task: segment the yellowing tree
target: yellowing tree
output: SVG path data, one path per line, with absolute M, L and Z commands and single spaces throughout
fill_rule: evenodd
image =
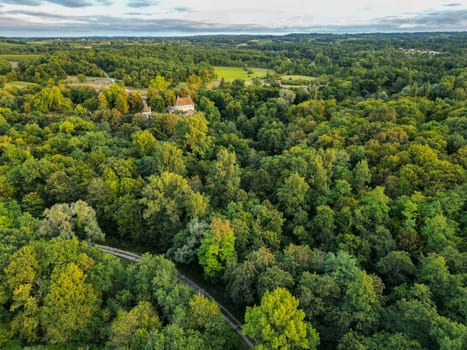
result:
M 200 294 L 195 294 L 190 298 L 189 305 L 189 310 L 192 320 L 194 328 L 201 329 L 205 328 L 209 322 L 221 322 L 221 314 L 219 306 L 214 302 L 210 300 L 206 297 Z
M 150 87 L 154 88 L 155 89 L 159 92 L 164 92 L 168 89 L 171 84 L 170 82 L 166 81 L 164 77 L 157 75 L 150 83 Z
M 319 336 L 315 329 L 309 324 L 304 321 L 305 314 L 302 309 L 298 309 L 299 301 L 287 290 L 283 288 L 279 288 L 271 292 L 267 291 L 262 298 L 260 306 L 247 307 L 245 315 L 245 323 L 242 330 L 244 334 L 253 338 L 258 341 L 256 348 L 260 350 L 278 349 L 282 350 L 301 349 L 316 349 L 319 343 Z
M 132 138 L 133 144 L 138 150 L 141 156 L 147 156 L 151 155 L 155 152 L 157 141 L 151 132 L 147 130 L 142 131 L 138 131 L 132 134 Z
M 70 99 L 64 97 L 62 93 L 58 87 L 55 86 L 50 88 L 45 88 L 38 93 L 32 97 L 31 101 L 32 109 L 42 113 L 53 112 L 60 112 L 71 111 L 72 104 Z
M 10 312 L 18 311 L 16 316 L 13 320 L 11 325 L 13 332 L 18 334 L 20 337 L 30 341 L 37 341 L 37 331 L 39 326 L 38 313 L 38 305 L 39 301 L 35 295 L 34 287 L 36 287 L 34 282 L 38 280 L 37 273 L 39 269 L 39 263 L 37 253 L 33 246 L 25 246 L 16 252 L 12 257 L 9 264 L 5 270 L 5 282 L 7 287 L 12 293 L 12 301 L 10 308 Z
M 94 313 L 99 309 L 101 301 L 99 293 L 89 284 L 85 282 L 85 276 L 82 270 L 74 263 L 69 263 L 62 268 L 54 270 L 51 277 L 51 281 L 48 294 L 44 297 L 44 305 L 41 311 L 41 324 L 44 326 L 47 340 L 51 343 L 63 343 L 70 339 L 73 334 L 87 324 Z
M 198 76 L 193 74 L 188 77 L 188 85 L 190 89 L 191 90 L 197 92 L 200 88 L 202 84 L 202 79 Z
M 102 107 L 105 107 L 105 102 L 106 100 L 109 108 L 114 108 L 121 113 L 128 113 L 129 108 L 128 103 L 128 94 L 124 87 L 114 84 L 109 86 L 109 88 L 104 91 L 105 101 L 100 96 L 99 100 Z
M 55 344 L 70 342 L 76 333 L 86 328 L 94 314 L 99 309 L 101 302 L 100 292 L 88 280 L 90 271 L 94 270 L 95 261 L 86 254 L 87 245 L 76 240 L 65 240 L 54 238 L 48 241 L 34 241 L 28 245 L 24 246 L 11 256 L 8 265 L 4 270 L 4 276 L 0 284 L 0 304 L 9 307 L 11 321 L 8 333 L 13 337 L 17 336 L 27 343 L 47 342 Z M 3 324 L 0 328 L 0 343 L 5 336 L 2 332 Z

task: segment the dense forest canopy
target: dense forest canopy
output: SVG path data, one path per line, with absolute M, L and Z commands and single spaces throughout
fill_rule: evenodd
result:
M 403 34 L 248 36 L 221 36 L 184 38 L 46 39 L 0 39 L 0 348 L 14 349 L 35 344 L 44 348 L 189 349 L 240 349 L 246 347 L 221 316 L 220 306 L 177 281 L 177 267 L 197 278 L 244 321 L 242 332 L 254 341 L 258 349 L 465 349 L 467 345 L 466 169 L 467 165 L 467 37 L 465 33 L 417 33 Z M 106 242 L 148 252 L 140 263 L 128 263 L 99 251 L 92 242 Z M 192 96 L 197 111 L 188 115 L 170 109 L 179 96 Z M 225 75 L 226 69 L 247 76 L 244 80 Z

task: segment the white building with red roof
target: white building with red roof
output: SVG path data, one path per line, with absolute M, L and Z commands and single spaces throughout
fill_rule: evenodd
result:
M 187 96 L 188 97 L 177 97 L 176 101 L 172 109 L 175 112 L 182 112 L 186 114 L 192 114 L 196 112 L 194 103 L 191 97 Z

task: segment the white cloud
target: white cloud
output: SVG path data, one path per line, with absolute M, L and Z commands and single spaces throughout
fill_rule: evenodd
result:
M 420 22 L 410 24 L 410 19 L 444 11 L 449 11 L 455 15 L 467 9 L 467 0 L 455 2 L 449 1 L 443 2 L 431 0 L 270 0 L 227 0 L 107 0 L 103 1 L 89 0 L 0 0 L 4 4 L 0 9 L 0 16 L 7 16 L 10 20 L 14 15 L 21 23 L 21 31 L 27 31 L 27 22 L 49 24 L 51 28 L 46 28 L 47 33 L 53 31 L 54 24 L 73 24 L 82 23 L 86 17 L 102 17 L 112 18 L 115 24 L 107 23 L 105 28 L 119 27 L 119 20 L 132 26 L 131 17 L 136 32 L 138 27 L 137 19 L 169 23 L 198 23 L 201 32 L 206 28 L 221 28 L 244 29 L 261 28 L 275 32 L 285 32 L 297 29 L 337 28 L 366 27 L 376 28 L 380 22 L 387 26 L 390 18 L 409 19 L 382 30 L 420 28 Z M 446 25 L 441 21 L 431 21 L 428 30 L 452 30 L 446 15 Z M 62 17 L 44 19 L 40 14 L 34 19 L 33 11 L 52 14 Z M 456 30 L 467 30 L 467 24 L 457 16 Z M 96 35 L 108 34 L 95 23 Z M 196 26 L 189 30 L 185 28 L 181 32 L 187 34 L 196 34 Z M 14 21 L 9 21 L 9 33 L 15 32 Z M 0 35 L 7 32 L 0 22 Z M 16 11 L 28 11 L 28 18 Z M 76 35 L 79 35 L 80 27 L 73 26 Z M 89 36 L 89 28 L 83 28 L 82 32 Z M 152 32 L 140 33 L 148 36 Z M 64 32 L 62 27 L 57 35 Z M 71 8 L 65 6 L 76 6 Z

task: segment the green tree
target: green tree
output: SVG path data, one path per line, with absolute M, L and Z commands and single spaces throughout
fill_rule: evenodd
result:
M 228 203 L 236 200 L 237 194 L 239 190 L 240 180 L 240 169 L 236 162 L 236 157 L 235 153 L 228 152 L 225 148 L 221 148 L 217 155 L 217 161 L 213 164 L 207 177 L 207 186 L 212 196 L 212 202 L 215 207 L 219 206 L 223 203 Z
M 368 166 L 368 162 L 365 158 L 356 164 L 354 169 L 353 172 L 353 186 L 356 191 L 362 190 L 367 183 L 368 185 L 371 180 L 371 174 L 370 170 Z
M 426 286 L 421 284 L 416 284 L 409 289 L 401 299 L 387 309 L 387 322 L 386 326 L 390 331 L 405 333 L 411 338 L 416 340 L 424 347 L 428 349 L 448 349 L 459 350 L 465 348 L 467 327 L 463 324 L 451 320 L 445 317 L 439 315 L 431 299 L 430 289 Z
M 287 271 L 293 275 L 297 280 L 304 271 L 317 271 L 324 258 L 319 250 L 313 250 L 307 245 L 297 245 L 291 244 L 285 248 L 284 247 L 281 263 L 282 268 Z
M 151 349 L 178 350 L 182 349 L 187 350 L 195 350 L 204 349 L 209 347 L 203 339 L 202 334 L 193 330 L 186 330 L 180 326 L 175 324 L 171 324 L 163 328 L 163 330 L 159 332 L 152 332 L 149 340 L 146 346 Z
M 112 322 L 110 329 L 109 345 L 115 348 L 125 348 L 130 346 L 135 347 L 136 338 L 140 338 L 137 340 L 145 343 L 145 339 L 141 339 L 141 335 L 146 339 L 151 331 L 159 330 L 162 328 L 162 324 L 158 316 L 151 303 L 144 301 L 140 301 L 135 307 L 128 311 L 119 310 L 116 318 Z
M 326 348 L 335 348 L 336 340 L 341 338 L 349 328 L 348 314 L 339 309 L 339 305 L 342 300 L 342 290 L 339 286 L 334 278 L 326 274 L 319 275 L 305 271 L 298 282 L 297 291 L 297 295 L 299 299 L 301 308 L 306 312 L 306 319 L 315 325 L 320 334 L 322 346 Z
M 151 155 L 155 152 L 156 148 L 157 140 L 150 131 L 146 130 L 142 131 L 138 131 L 132 134 L 133 145 L 137 148 L 140 155 L 145 156 Z
M 186 151 L 202 157 L 205 155 L 211 144 L 211 139 L 208 135 L 208 123 L 203 114 L 199 113 L 188 118 L 182 118 L 178 120 L 175 126 L 177 139 L 180 144 Z
M 80 83 L 82 83 L 86 81 L 86 77 L 85 75 L 80 73 L 80 74 L 77 75 L 77 78 Z
M 293 277 L 290 273 L 283 270 L 277 266 L 273 266 L 268 268 L 263 272 L 259 275 L 258 280 L 257 294 L 259 297 L 263 296 L 266 291 L 272 291 L 278 288 L 293 289 L 295 283 Z
M 163 97 L 163 96 L 160 95 L 156 93 L 152 94 L 149 94 L 150 89 L 148 91 L 148 103 L 151 108 L 152 111 L 156 111 L 157 112 L 162 113 L 166 107 L 166 103 Z
M 307 199 L 308 190 L 310 188 L 305 179 L 296 173 L 294 173 L 287 178 L 286 178 L 283 185 L 277 190 L 277 195 L 280 206 L 282 210 L 288 217 L 292 219 L 292 226 L 303 225 L 307 222 L 307 212 L 308 208 Z M 301 239 L 306 240 L 306 237 L 300 237 Z
M 198 76 L 193 74 L 188 77 L 188 85 L 190 89 L 191 90 L 197 92 L 201 86 L 202 82 L 201 78 Z
M 377 291 L 375 287 L 376 284 L 374 278 L 363 271 L 357 274 L 356 279 L 347 284 L 347 289 L 344 296 L 342 307 L 343 311 L 347 311 L 351 314 L 352 326 L 357 330 L 367 332 L 375 326 L 379 320 L 379 315 L 378 311 L 380 306 Z
M 252 224 L 253 235 L 252 236 L 252 241 L 253 247 L 257 249 L 264 246 L 276 249 L 279 247 L 280 243 L 283 223 L 285 221 L 281 212 L 274 208 L 274 206 L 267 200 L 259 204 L 253 205 L 252 211 L 255 217 Z
M 334 212 L 329 206 L 325 205 L 321 205 L 316 208 L 316 214 L 312 220 L 312 225 L 313 231 L 317 241 L 322 243 L 328 246 L 334 240 L 335 236 L 335 227 Z
M 393 334 L 385 332 L 379 332 L 369 337 L 360 336 L 355 333 L 348 333 L 343 337 L 339 343 L 338 350 L 343 350 L 347 349 L 354 350 L 360 349 L 377 350 L 421 350 L 423 349 L 419 343 L 402 333 L 395 333 Z
M 232 271 L 228 271 L 230 278 L 228 289 L 231 297 L 236 303 L 244 303 L 248 305 L 254 304 L 257 299 L 256 292 L 257 288 L 256 285 L 259 274 L 276 263 L 275 257 L 269 249 L 263 247 L 247 255 L 246 259 L 241 263 L 234 266 Z
M 199 262 L 203 266 L 205 274 L 210 277 L 213 277 L 220 273 L 228 262 L 235 258 L 235 237 L 229 221 L 217 218 L 213 218 L 209 230 L 205 231 L 198 253 Z
M 207 207 L 207 200 L 204 196 L 197 192 L 193 191 L 187 181 L 180 175 L 168 172 L 164 172 L 159 176 L 151 176 L 148 183 L 143 190 L 143 195 L 142 202 L 145 207 L 143 215 L 152 231 L 157 234 L 158 243 L 162 247 L 168 248 L 171 244 L 174 234 L 185 227 L 188 222 L 196 217 L 201 217 L 206 213 Z
M 445 216 L 441 214 L 437 214 L 432 217 L 425 218 L 424 223 L 422 227 L 420 232 L 426 240 L 426 246 L 429 251 L 438 251 L 442 247 L 450 245 L 453 237 L 456 231 L 456 224 Z
M 131 93 L 128 97 L 129 112 L 132 113 L 139 113 L 143 111 L 144 103 L 143 99 L 140 93 L 136 92 L 137 93 Z
M 187 225 L 186 229 L 180 231 L 176 234 L 172 248 L 168 250 L 168 255 L 172 257 L 175 262 L 182 264 L 187 264 L 191 263 L 196 260 L 198 250 L 205 231 L 209 229 L 209 225 L 203 221 L 199 221 L 198 218 L 193 218 Z
M 390 286 L 395 286 L 405 282 L 409 282 L 412 278 L 415 273 L 415 266 L 412 261 L 408 252 L 402 251 L 392 251 L 387 255 L 379 260 L 377 264 L 377 269 L 379 273 L 385 277 L 385 283 Z
M 168 172 L 177 173 L 175 174 L 184 175 L 186 172 L 186 162 L 182 150 L 178 148 L 176 144 L 168 142 L 161 142 L 157 144 L 156 151 L 154 155 L 155 167 L 159 173 Z
M 0 75 L 4 75 L 10 72 L 12 68 L 12 67 L 11 63 L 6 60 L 2 58 L 0 58 Z
M 314 191 L 315 202 L 319 196 L 326 196 L 329 191 L 329 175 L 327 169 L 325 168 L 323 160 L 321 156 L 317 156 L 313 162 L 312 167 L 313 171 L 312 176 L 311 190 Z
M 122 93 L 117 95 L 116 94 L 115 101 L 115 106 L 114 104 L 115 109 L 121 113 L 127 113 L 129 112 L 128 97 L 128 96 Z
M 304 321 L 305 313 L 300 309 L 298 309 L 299 302 L 285 288 L 279 288 L 271 292 L 266 292 L 262 298 L 260 306 L 247 307 L 245 315 L 245 323 L 241 331 L 246 335 L 254 338 L 258 341 L 256 349 L 316 349 L 319 344 L 319 336 L 315 329 Z

